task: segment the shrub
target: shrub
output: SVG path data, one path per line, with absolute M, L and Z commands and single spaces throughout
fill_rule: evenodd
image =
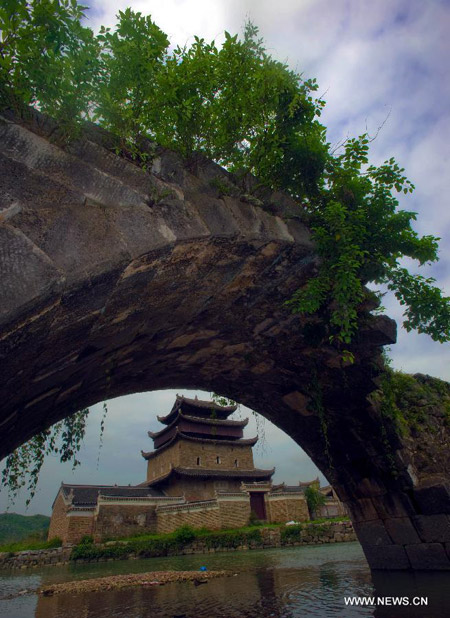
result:
M 297 525 L 285 526 L 283 529 L 282 527 L 280 537 L 282 543 L 286 543 L 301 541 L 302 539 L 302 533 L 304 528 L 301 524 Z
M 184 546 L 192 542 L 196 537 L 196 533 L 192 527 L 188 525 L 183 525 L 175 531 L 174 535 L 176 541 L 179 545 Z

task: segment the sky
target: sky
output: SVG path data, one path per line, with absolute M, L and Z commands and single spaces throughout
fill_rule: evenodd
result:
M 416 187 L 414 194 L 400 198 L 400 207 L 418 213 L 415 229 L 421 234 L 430 234 L 441 237 L 439 263 L 418 270 L 422 275 L 434 277 L 441 288 L 450 296 L 450 210 L 447 190 L 450 180 L 450 2 L 443 0 L 280 0 L 146 0 L 134 1 L 86 0 L 88 23 L 95 31 L 101 25 L 114 26 L 116 12 L 129 7 L 151 16 L 175 46 L 192 43 L 194 35 L 221 43 L 224 30 L 239 34 L 247 18 L 257 25 L 270 53 L 307 78 L 316 78 L 327 105 L 320 120 L 328 129 L 328 141 L 334 144 L 367 131 L 376 138 L 371 144 L 370 162 L 378 165 L 394 155 Z M 139 450 L 151 450 L 152 444 L 146 431 L 159 429 L 155 414 L 166 414 L 172 406 L 177 389 L 118 398 L 110 402 L 102 448 L 99 452 L 101 405 L 92 407 L 86 438 L 81 453 L 82 465 L 73 472 L 70 466 L 50 457 L 43 469 L 37 495 L 25 512 L 26 492 L 10 508 L 11 512 L 48 514 L 60 483 L 133 484 L 145 480 L 145 464 Z M 276 467 L 274 481 L 294 484 L 320 476 L 322 483 L 327 482 L 299 446 L 272 424 L 260 418 L 257 423 L 251 412 L 242 407 L 238 414 L 252 418 L 245 431 L 246 437 L 261 435 L 255 450 L 255 465 L 266 468 Z M 400 327 L 402 310 L 393 297 L 385 296 L 383 303 L 387 313 L 399 323 L 398 342 L 389 351 L 394 368 L 412 373 L 427 373 L 450 381 L 450 344 L 440 345 L 425 335 L 407 333 Z M 0 494 L 0 513 L 9 505 L 3 490 Z M 208 398 L 208 394 L 198 392 L 199 398 Z

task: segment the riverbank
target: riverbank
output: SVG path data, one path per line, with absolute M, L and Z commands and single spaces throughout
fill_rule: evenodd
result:
M 356 541 L 356 536 L 350 521 L 325 521 L 323 522 L 311 522 L 295 525 L 257 526 L 234 530 L 212 531 L 191 529 L 184 526 L 174 533 L 165 535 L 150 535 L 112 541 L 95 545 L 90 538 L 73 547 L 65 547 L 53 549 L 4 553 L 0 554 L 0 569 L 23 569 L 42 566 L 89 562 L 104 562 L 114 560 L 129 560 L 167 556 L 215 553 L 281 547 L 287 547 Z

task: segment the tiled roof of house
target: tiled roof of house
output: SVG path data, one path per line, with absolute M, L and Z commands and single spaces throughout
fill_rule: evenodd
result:
M 283 482 L 282 484 L 273 486 L 271 492 L 272 494 L 277 493 L 299 493 L 303 494 L 306 488 L 305 486 L 294 485 L 294 486 L 285 485 Z
M 208 469 L 199 467 L 197 468 L 174 467 L 165 475 L 154 480 L 147 482 L 148 486 L 156 485 L 167 480 L 172 476 L 202 478 L 233 478 L 245 480 L 249 480 L 260 479 L 258 480 L 270 479 L 275 472 L 275 468 L 270 470 L 254 469 L 249 470 L 237 469 Z
M 92 506 L 96 504 L 99 495 L 105 496 L 124 497 L 160 497 L 165 496 L 161 491 L 149 488 L 144 488 L 141 486 L 125 486 L 81 485 L 62 484 L 61 489 L 66 499 L 72 494 L 72 504 L 75 506 Z
M 173 444 L 176 440 L 181 439 L 190 441 L 207 443 L 212 444 L 216 444 L 229 445 L 234 447 L 253 446 L 257 443 L 258 437 L 246 439 L 239 439 L 234 441 L 225 439 L 199 438 L 183 433 L 177 429 L 173 437 L 156 450 L 148 452 L 141 451 L 142 457 L 147 460 L 159 455 L 164 449 Z
M 177 394 L 176 400 L 169 414 L 165 416 L 157 416 L 159 421 L 165 424 L 170 424 L 175 417 L 178 411 L 184 403 L 188 407 L 193 407 L 197 409 L 200 416 L 202 415 L 202 411 L 214 411 L 224 419 L 237 409 L 237 405 L 229 406 L 222 406 L 212 401 L 206 401 L 197 399 L 193 399 L 178 395 Z
M 178 411 L 171 423 L 158 432 L 154 432 L 148 431 L 148 436 L 153 439 L 163 434 L 176 424 L 182 418 L 194 423 L 198 423 L 210 425 L 218 425 L 236 427 L 245 427 L 248 423 L 248 418 L 240 420 L 216 419 L 211 418 L 194 416 L 182 413 L 182 409 Z

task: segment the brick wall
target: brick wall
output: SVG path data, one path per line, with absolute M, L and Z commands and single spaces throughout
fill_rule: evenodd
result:
M 67 517 L 67 529 L 66 538 L 63 539 L 64 543 L 76 544 L 86 535 L 93 535 L 94 531 L 94 511 L 92 510 L 89 515 L 87 511 L 76 512 L 78 511 L 69 511 Z
M 310 519 L 306 501 L 303 496 L 288 495 L 290 494 L 272 495 L 266 494 L 266 509 L 268 520 L 271 522 L 279 522 L 296 521 L 300 522 L 307 521 Z
M 198 528 L 205 527 L 212 530 L 216 529 L 220 529 L 220 511 L 216 500 L 194 504 L 174 506 L 166 506 L 158 507 L 156 511 L 157 521 L 157 533 L 169 533 L 184 525 L 188 525 L 194 528 Z
M 337 499 L 328 499 L 325 504 L 318 508 L 317 517 L 321 517 L 328 518 L 346 515 L 348 514 L 344 504 Z
M 172 479 L 166 484 L 162 484 L 161 488 L 167 495 L 174 496 L 185 496 L 186 501 L 198 501 L 215 499 L 216 491 L 239 492 L 241 483 L 240 479 L 214 480 L 198 479 L 194 478 L 186 478 Z
M 228 495 L 220 496 L 215 500 L 206 501 L 195 504 L 190 504 L 175 506 L 167 506 L 158 507 L 156 512 L 157 516 L 157 529 L 158 533 L 164 533 L 171 532 L 183 525 L 189 525 L 195 528 L 205 527 L 209 529 L 232 528 L 236 528 L 244 526 L 248 524 L 250 513 L 250 501 L 248 495 L 240 495 L 234 496 Z
M 286 501 L 283 497 L 279 497 L 269 496 L 266 493 L 266 514 L 269 522 L 284 522 L 289 521 L 287 518 L 288 515 L 287 510 Z
M 254 467 L 252 448 L 250 446 L 242 447 L 235 447 L 228 445 L 221 444 L 218 442 L 214 444 L 186 441 L 180 440 L 180 465 L 184 467 L 197 467 L 197 458 L 200 458 L 200 467 L 212 469 L 232 469 L 236 467 L 243 469 L 253 469 Z M 217 457 L 220 457 L 220 463 L 217 463 Z M 238 466 L 234 465 L 237 459 Z
M 238 528 L 248 525 L 250 514 L 250 500 L 247 493 L 243 496 L 230 497 L 226 496 L 218 496 L 218 502 L 220 513 L 220 523 L 222 528 Z
M 181 439 L 171 446 L 163 450 L 155 457 L 148 460 L 147 471 L 147 480 L 151 481 L 165 475 L 170 471 L 170 467 L 177 467 L 219 469 L 233 469 L 237 468 L 249 470 L 254 468 L 252 448 L 250 446 L 242 447 L 235 447 L 218 443 L 214 444 L 195 442 Z M 217 457 L 220 457 L 220 463 L 217 462 Z M 196 464 L 199 458 L 200 463 Z
M 66 542 L 68 521 L 66 516 L 67 512 L 67 507 L 60 492 L 54 506 L 51 517 L 48 535 L 48 540 L 55 538 L 60 538 L 64 542 Z
M 180 448 L 181 442 L 179 441 L 163 450 L 156 456 L 148 460 L 147 467 L 147 480 L 150 481 L 165 475 L 170 471 L 171 465 L 174 467 L 180 466 Z

